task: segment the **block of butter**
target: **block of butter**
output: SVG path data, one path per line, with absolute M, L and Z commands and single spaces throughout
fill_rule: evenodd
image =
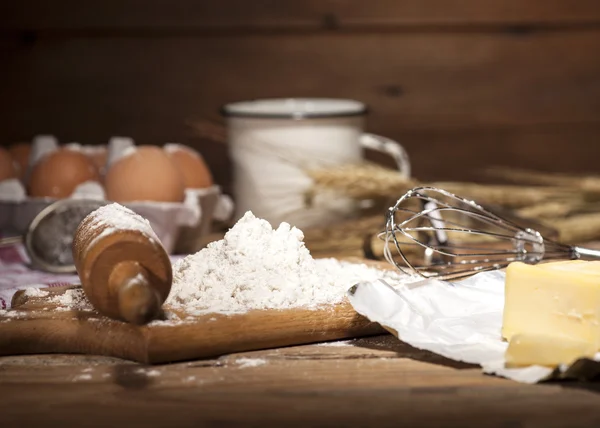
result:
M 506 269 L 505 302 L 503 315 L 502 336 L 509 341 L 515 338 L 515 343 L 509 344 L 510 360 L 515 365 L 525 361 L 531 364 L 548 362 L 577 357 L 573 352 L 581 352 L 589 356 L 591 350 L 596 351 L 600 349 L 600 261 L 563 261 L 532 265 L 516 262 L 510 264 Z M 556 341 L 552 346 L 548 346 L 550 341 Z M 565 346 L 560 346 L 561 340 Z M 567 347 L 572 351 L 566 352 Z M 518 339 L 521 344 L 516 343 Z
M 512 337 L 505 354 L 505 363 L 506 367 L 524 367 L 532 365 L 538 365 L 551 367 L 555 367 L 561 364 L 571 365 L 576 360 L 582 358 L 593 358 L 597 350 L 596 346 L 590 343 L 569 338 L 563 337 L 559 338 L 549 335 L 529 334 L 517 334 Z

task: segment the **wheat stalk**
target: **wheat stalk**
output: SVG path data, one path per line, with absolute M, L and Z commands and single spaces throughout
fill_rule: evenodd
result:
M 350 164 L 327 168 L 306 171 L 315 184 L 309 193 L 314 194 L 324 190 L 332 190 L 356 199 L 369 199 L 397 197 L 416 185 L 438 187 L 463 197 L 473 199 L 480 204 L 499 205 L 510 208 L 518 208 L 553 200 L 568 200 L 576 198 L 570 190 L 559 187 L 527 187 L 512 185 L 491 185 L 457 182 L 442 182 L 426 183 L 405 177 L 397 171 L 367 162 L 360 164 Z
M 562 173 L 547 173 L 536 171 L 497 167 L 486 169 L 489 175 L 522 184 L 547 185 L 561 187 L 567 187 L 582 192 L 588 200 L 596 200 L 600 199 L 600 177 L 595 175 L 582 176 Z
M 324 190 L 334 190 L 347 196 L 357 199 L 372 199 L 400 195 L 416 185 L 416 181 L 405 177 L 397 171 L 382 167 L 369 162 L 355 164 L 345 164 L 327 168 L 307 170 L 307 174 L 313 180 L 314 185 L 310 192 L 314 194 Z
M 519 169 L 504 167 L 491 167 L 486 169 L 486 173 L 491 176 L 504 179 L 513 183 L 535 185 L 564 186 L 572 187 L 578 185 L 582 178 L 568 174 L 549 173 L 524 169 Z
M 198 137 L 221 143 L 227 143 L 227 131 L 224 125 L 208 119 L 198 119 L 196 120 L 190 120 L 186 122 L 188 126 L 192 127 Z
M 326 255 L 343 253 L 347 255 L 356 255 L 363 256 L 363 245 L 365 240 L 382 230 L 385 223 L 385 218 L 381 215 L 375 215 L 345 221 L 340 224 L 309 228 L 304 231 L 304 242 L 313 255 L 321 256 Z
M 548 224 L 558 230 L 560 241 L 571 244 L 590 241 L 600 239 L 600 213 L 587 213 L 573 216 L 566 218 L 548 221 Z
M 437 182 L 430 185 L 444 189 L 459 196 L 475 200 L 477 203 L 487 205 L 498 205 L 507 208 L 519 208 L 550 201 L 563 201 L 576 198 L 571 191 L 558 187 L 528 187 L 512 185 L 492 185 L 471 183 L 453 182 Z
M 533 219 L 541 219 L 548 218 L 552 219 L 565 217 L 577 211 L 579 205 L 563 201 L 552 201 L 548 202 L 545 202 L 524 207 L 516 210 L 516 214 L 522 217 Z

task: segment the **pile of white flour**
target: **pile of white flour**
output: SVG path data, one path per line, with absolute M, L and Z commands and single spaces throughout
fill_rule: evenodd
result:
M 338 303 L 344 299 L 346 290 L 359 281 L 369 281 L 384 278 L 394 283 L 409 279 L 407 275 L 389 271 L 381 271 L 364 265 L 341 262 L 334 259 L 313 259 L 304 244 L 302 231 L 283 222 L 275 231 L 266 220 L 256 218 L 251 212 L 247 212 L 228 232 L 222 240 L 209 244 L 206 248 L 175 263 L 173 269 L 174 279 L 171 291 L 166 303 L 192 314 L 215 313 L 239 313 L 254 309 L 314 308 L 322 305 Z

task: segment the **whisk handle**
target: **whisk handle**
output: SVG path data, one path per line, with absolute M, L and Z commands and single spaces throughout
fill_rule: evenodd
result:
M 578 247 L 573 247 L 573 253 L 577 259 L 590 260 L 600 260 L 600 250 L 595 250 L 586 248 Z

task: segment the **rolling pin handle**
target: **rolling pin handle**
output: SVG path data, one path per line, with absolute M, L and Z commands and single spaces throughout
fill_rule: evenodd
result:
M 142 266 L 136 262 L 129 261 L 118 264 L 112 272 L 110 281 L 112 286 L 116 287 L 119 314 L 122 319 L 130 323 L 140 325 L 145 324 L 156 318 L 160 311 L 162 302 L 156 288 L 152 285 L 150 273 Z

